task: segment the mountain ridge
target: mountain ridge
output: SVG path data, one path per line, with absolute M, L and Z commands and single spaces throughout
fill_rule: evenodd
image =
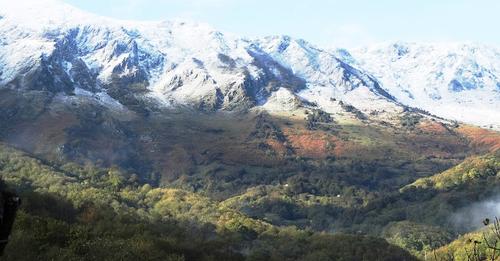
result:
M 456 110 L 464 100 L 457 95 L 447 99 L 448 92 L 441 97 L 433 96 L 447 101 L 437 107 L 423 95 L 417 96 L 419 87 L 413 87 L 408 92 L 408 80 L 394 84 L 386 79 L 391 72 L 382 69 L 376 70 L 381 63 L 399 78 L 411 77 L 413 71 L 400 69 L 367 51 L 338 49 L 331 51 L 313 45 L 304 40 L 285 36 L 271 36 L 251 40 L 220 32 L 207 25 L 183 21 L 137 22 L 107 18 L 82 11 L 58 0 L 52 0 L 42 3 L 35 1 L 25 0 L 15 4 L 0 0 L 1 11 L 0 30 L 5 37 L 0 43 L 0 85 L 13 89 L 46 90 L 74 95 L 88 92 L 111 99 L 127 107 L 148 111 L 157 106 L 164 107 L 186 106 L 205 111 L 224 110 L 228 111 L 260 108 L 286 111 L 290 108 L 297 109 L 305 105 L 282 104 L 281 108 L 274 106 L 277 91 L 288 89 L 289 102 L 298 100 L 331 114 L 345 113 L 339 101 L 354 107 L 374 119 L 396 123 L 400 115 L 411 107 L 422 109 L 440 117 L 497 129 L 500 125 L 499 119 L 492 112 L 498 111 L 499 90 L 490 87 L 492 81 L 496 81 L 498 63 L 492 62 L 493 71 L 483 70 L 485 75 L 493 80 L 487 82 L 477 81 L 466 77 L 470 70 L 463 70 L 465 76 L 456 81 L 448 80 L 447 85 L 452 83 L 474 96 L 470 102 L 464 104 L 468 109 Z M 405 44 L 392 44 L 400 47 L 400 55 L 405 55 Z M 475 82 L 483 83 L 483 88 L 468 88 Z M 492 108 L 483 106 L 485 99 Z M 410 99 L 404 95 L 418 98 Z
M 407 105 L 420 108 L 449 119 L 457 120 L 498 129 L 500 118 L 496 115 L 500 108 L 500 80 L 498 76 L 500 71 L 500 49 L 494 46 L 468 43 L 414 43 L 396 42 L 371 46 L 353 50 L 343 56 L 345 61 L 363 68 L 378 79 L 387 91 L 395 96 L 398 100 Z
M 419 96 L 420 84 L 447 63 L 446 54 L 454 50 L 444 48 L 444 56 L 433 55 L 430 48 L 412 47 L 402 43 L 363 51 L 339 49 L 327 50 L 287 35 L 248 39 L 218 31 L 207 25 L 183 21 L 143 22 L 122 21 L 89 14 L 55 0 L 11 2 L 0 0 L 0 106 L 0 189 L 3 180 L 23 197 L 20 218 L 7 251 L 9 260 L 45 258 L 129 260 L 141 256 L 147 259 L 198 260 L 225 259 L 284 260 L 372 259 L 413 260 L 405 251 L 420 258 L 474 228 L 453 226 L 453 217 L 469 206 L 497 196 L 500 180 L 498 173 L 500 132 L 488 129 L 496 118 L 496 105 L 481 100 L 471 105 L 483 105 L 495 113 L 475 115 L 489 124 L 482 128 L 447 119 L 436 106 L 424 107 L 430 95 Z M 487 55 L 469 70 L 466 62 L 443 67 L 443 76 L 436 87 L 446 104 L 459 104 L 460 99 L 473 99 L 476 92 L 495 94 L 494 76 L 495 56 Z M 400 85 L 388 85 L 388 76 L 401 74 Z M 412 83 L 408 78 L 418 72 L 419 81 Z M 482 79 L 485 84 L 474 86 L 466 85 Z M 415 95 L 415 103 L 408 102 L 408 93 Z M 462 77 L 454 77 L 461 67 Z M 477 53 L 491 53 L 478 48 Z

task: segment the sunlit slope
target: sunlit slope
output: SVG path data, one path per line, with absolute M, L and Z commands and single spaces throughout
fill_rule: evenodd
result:
M 278 260 L 314 260 L 327 257 L 332 258 L 363 259 L 375 257 L 379 260 L 416 260 L 405 251 L 387 244 L 385 240 L 369 237 L 312 233 L 292 228 L 279 228 L 262 221 L 248 217 L 237 211 L 226 207 L 206 197 L 182 190 L 154 188 L 148 185 L 140 185 L 134 175 L 114 169 L 103 169 L 88 165 L 82 167 L 72 163 L 50 166 L 24 153 L 0 143 L 0 173 L 4 181 L 12 188 L 16 189 L 23 199 L 23 204 L 16 220 L 13 234 L 5 253 L 4 260 L 61 259 L 79 260 L 94 259 L 116 260 L 133 259 L 139 256 L 146 260 L 166 259 L 171 260 L 242 260 L 246 258 Z

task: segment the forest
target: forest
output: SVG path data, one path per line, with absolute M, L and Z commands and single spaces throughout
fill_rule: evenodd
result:
M 381 239 L 367 236 L 321 233 L 289 226 L 277 226 L 249 217 L 230 207 L 184 190 L 155 188 L 137 183 L 137 179 L 115 169 L 104 169 L 88 166 L 81 167 L 74 164 L 52 167 L 23 153 L 2 145 L 0 152 L 0 172 L 3 178 L 2 189 L 16 189 L 23 200 L 22 206 L 18 212 L 12 236 L 2 260 L 213 260 L 375 260 L 417 260 L 407 252 Z
M 318 109 L 303 109 L 292 114 L 278 115 L 260 111 L 236 113 L 204 113 L 182 110 L 139 112 L 115 112 L 92 102 L 83 102 L 75 106 L 55 103 L 37 91 L 23 97 L 4 90 L 0 102 L 0 140 L 0 174 L 6 187 L 20 195 L 22 204 L 18 212 L 11 239 L 2 260 L 131 260 L 146 258 L 153 260 L 241 260 L 411 260 L 452 257 L 456 260 L 468 260 L 464 249 L 474 249 L 475 245 L 464 238 L 483 235 L 483 219 L 495 220 L 493 215 L 460 223 L 454 218 L 472 205 L 497 199 L 500 182 L 500 133 L 467 125 L 443 122 L 410 110 L 394 122 L 379 122 L 368 119 L 353 110 L 350 115 L 330 115 Z M 489 250 L 482 244 L 477 244 L 477 251 L 486 256 Z

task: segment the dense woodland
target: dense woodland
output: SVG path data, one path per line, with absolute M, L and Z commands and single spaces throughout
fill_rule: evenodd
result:
M 180 189 L 161 189 L 139 184 L 133 175 L 129 176 L 116 169 L 102 169 L 91 166 L 80 167 L 75 164 L 68 164 L 54 168 L 15 150 L 2 146 L 0 153 L 0 171 L 8 187 L 17 190 L 23 199 L 22 207 L 18 214 L 10 243 L 2 260 L 212 260 L 367 260 L 415 260 L 409 253 L 378 238 L 363 236 L 321 233 L 289 227 L 277 227 L 265 222 L 250 218 L 241 213 L 207 198 Z
M 456 236 L 440 227 L 413 223 L 428 219 L 430 223 L 440 224 L 440 215 L 434 211 L 475 191 L 480 194 L 497 185 L 500 166 L 497 154 L 468 160 L 458 166 L 431 178 L 424 178 L 402 189 L 399 195 L 388 195 L 354 211 L 347 201 L 344 210 L 331 207 L 336 199 L 305 194 L 308 185 L 313 186 L 305 177 L 295 181 L 291 178 L 285 187 L 259 187 L 237 197 L 220 202 L 181 189 L 155 188 L 146 184 L 140 184 L 137 177 L 114 168 L 104 169 L 90 165 L 82 166 L 71 163 L 59 166 L 51 166 L 2 144 L 0 156 L 0 170 L 3 178 L 9 187 L 18 191 L 23 199 L 22 207 L 19 211 L 11 241 L 8 246 L 4 259 L 9 260 L 119 260 L 146 257 L 151 260 L 194 260 L 343 260 L 372 260 L 375 255 L 381 260 L 414 260 L 408 252 L 389 244 L 383 238 L 314 232 L 322 230 L 339 220 L 353 220 L 344 227 L 380 228 L 385 224 L 382 234 L 388 242 L 406 249 L 416 256 L 431 252 L 451 241 Z M 403 210 L 407 212 L 400 222 L 389 222 Z M 300 222 L 311 218 L 317 227 L 312 227 Z M 364 220 L 355 220 L 362 215 Z M 251 211 L 244 210 L 252 205 Z

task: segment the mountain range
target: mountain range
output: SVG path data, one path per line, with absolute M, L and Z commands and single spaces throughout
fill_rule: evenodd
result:
M 188 22 L 136 22 L 115 20 L 86 13 L 61 2 L 52 1 L 24 1 L 14 6 L 3 0 L 1 10 L 0 30 L 3 37 L 0 43 L 0 87 L 12 89 L 46 90 L 72 96 L 93 96 L 110 106 L 128 106 L 139 101 L 155 106 L 185 106 L 206 111 L 224 110 L 229 111 L 261 107 L 271 109 L 288 110 L 309 104 L 331 113 L 342 111 L 339 101 L 346 103 L 375 118 L 389 121 L 408 108 L 420 109 L 438 117 L 498 129 L 500 122 L 498 115 L 500 84 L 500 52 L 497 48 L 471 44 L 415 44 L 397 43 L 352 50 L 340 49 L 330 50 L 322 49 L 303 40 L 284 36 L 274 36 L 251 40 L 220 32 L 207 25 Z
M 481 231 L 481 220 L 498 215 L 498 204 L 500 181 L 500 54 L 498 47 L 468 43 L 382 43 L 363 48 L 325 48 L 288 36 L 273 36 L 251 39 L 217 31 L 208 25 L 184 21 L 123 21 L 91 14 L 57 0 L 0 0 L 0 189 L 14 188 L 23 200 L 3 260 L 415 260 L 444 260 L 451 255 L 461 261 L 478 246 L 481 253 L 488 256 L 487 246 L 464 238 L 495 238 L 495 233 Z

